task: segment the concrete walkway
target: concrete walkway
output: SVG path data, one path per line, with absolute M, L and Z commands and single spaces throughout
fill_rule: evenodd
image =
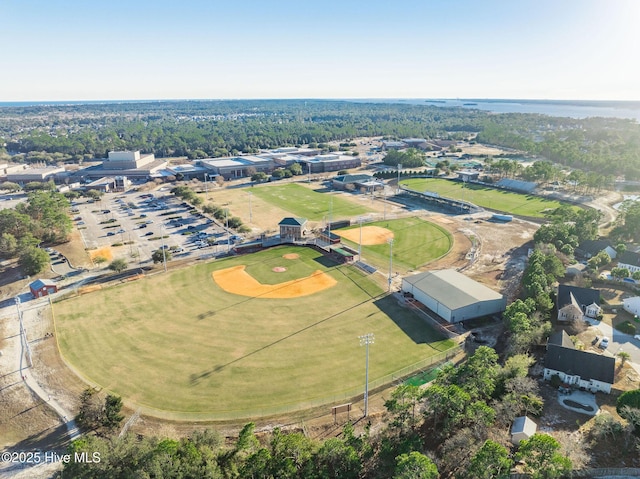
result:
M 594 394 L 583 391 L 576 390 L 569 394 L 558 394 L 558 401 L 561 406 L 565 408 L 576 412 L 593 416 L 597 415 L 599 410 Z M 570 406 L 563 402 L 568 399 L 586 406 L 591 406 L 592 411 L 588 411 L 584 409 Z
M 60 418 L 63 424 L 66 426 L 68 434 L 70 440 L 75 440 L 81 435 L 79 430 L 73 419 L 73 415 L 62 407 L 37 381 L 31 374 L 31 369 L 28 364 L 26 348 L 20 330 L 20 325 L 17 307 L 13 306 L 9 306 L 4 309 L 3 314 L 12 319 L 6 322 L 6 326 L 8 337 L 20 342 L 20 346 L 13 348 L 16 352 L 11 359 L 7 358 L 8 361 L 12 361 L 14 366 L 11 370 L 18 371 L 25 386 L 29 389 L 53 410 Z M 22 294 L 24 300 L 21 304 L 24 319 L 24 312 L 31 309 L 44 307 L 48 300 L 30 300 L 30 294 Z
M 633 336 L 614 329 L 608 324 L 602 321 L 598 321 L 594 319 L 585 317 L 586 322 L 599 329 L 602 333 L 601 337 L 606 336 L 610 338 L 610 344 L 604 354 L 608 354 L 613 357 L 621 350 L 623 346 L 622 342 L 627 343 L 627 347 L 626 352 L 630 353 L 631 359 L 627 362 L 640 376 L 640 348 L 636 344 L 640 345 L 640 341 L 633 338 Z

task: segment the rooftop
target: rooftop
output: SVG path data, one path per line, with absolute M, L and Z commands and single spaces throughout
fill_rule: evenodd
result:
M 423 291 L 436 300 L 450 309 L 456 309 L 471 305 L 481 301 L 498 300 L 503 299 L 504 296 L 460 273 L 452 269 L 430 271 L 421 273 L 404 278 L 403 280 Z

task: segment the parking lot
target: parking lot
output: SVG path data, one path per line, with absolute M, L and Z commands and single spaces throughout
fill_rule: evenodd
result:
M 226 253 L 241 238 L 234 234 L 171 194 L 160 192 L 151 193 L 130 192 L 126 193 L 106 193 L 99 202 L 82 199 L 73 202 L 71 212 L 74 223 L 81 234 L 84 245 L 89 251 L 104 248 L 110 248 L 114 258 L 125 258 L 130 263 L 132 258 L 141 264 L 149 262 L 154 251 L 163 248 L 169 249 L 176 258 L 192 255 L 208 255 Z

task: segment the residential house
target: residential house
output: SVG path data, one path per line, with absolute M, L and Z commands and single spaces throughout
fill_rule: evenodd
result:
M 623 309 L 633 315 L 638 316 L 640 315 L 640 297 L 636 296 L 632 297 L 623 299 Z
M 624 251 L 618 259 L 618 267 L 623 268 L 627 268 L 631 275 L 635 272 L 640 271 L 640 253 L 637 253 L 629 251 Z
M 607 253 L 611 259 L 616 259 L 617 253 L 610 241 L 606 240 L 585 240 L 580 244 L 576 250 L 576 254 L 583 257 L 587 259 L 597 256 L 597 254 L 603 251 Z
M 594 289 L 565 285 L 559 285 L 558 289 L 557 302 L 558 322 L 570 322 L 583 319 L 586 317 L 595 319 L 600 315 L 601 309 L 599 305 L 600 299 L 600 292 Z
M 615 364 L 614 357 L 576 349 L 565 331 L 552 335 L 549 339 L 544 360 L 544 379 L 549 380 L 556 374 L 563 383 L 585 389 L 591 392 L 602 392 L 609 393 L 614 382 Z

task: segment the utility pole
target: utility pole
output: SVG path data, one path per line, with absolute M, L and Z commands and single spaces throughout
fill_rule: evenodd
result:
M 368 385 L 369 363 L 369 345 L 374 343 L 375 338 L 373 333 L 368 333 L 359 337 L 360 341 L 360 346 L 365 346 L 366 348 L 365 378 L 364 403 L 364 417 L 367 417 L 368 413 Z

